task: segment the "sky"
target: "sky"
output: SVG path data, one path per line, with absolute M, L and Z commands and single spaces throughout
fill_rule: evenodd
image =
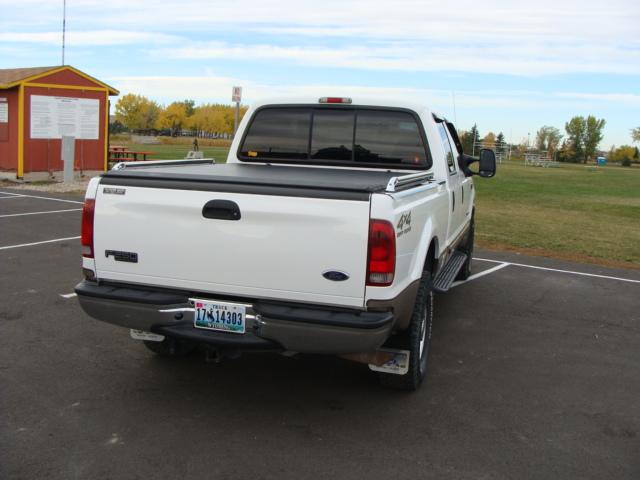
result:
M 640 2 L 636 0 L 562 0 L 512 1 L 324 0 L 170 1 L 162 0 L 67 0 L 67 37 L 65 62 L 125 92 L 142 94 L 164 104 L 187 98 L 200 102 L 230 103 L 232 85 L 242 86 L 245 105 L 264 97 L 291 95 L 405 97 L 418 99 L 466 130 L 476 123 L 481 134 L 502 131 L 510 142 L 519 143 L 533 137 L 540 126 L 551 125 L 563 131 L 565 122 L 575 115 L 593 115 L 606 120 L 602 148 L 631 143 L 630 129 L 640 126 Z M 61 61 L 62 1 L 0 0 L 0 68 L 58 65 Z

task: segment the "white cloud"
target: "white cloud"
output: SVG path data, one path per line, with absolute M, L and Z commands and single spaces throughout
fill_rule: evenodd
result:
M 66 43 L 71 46 L 93 46 L 116 45 L 130 44 L 135 43 L 140 44 L 161 43 L 159 44 L 174 42 L 180 38 L 177 36 L 148 32 L 115 30 L 94 30 L 90 31 L 69 31 L 66 35 Z M 0 33 L 0 42 L 13 43 L 42 44 L 60 45 L 61 41 L 61 32 L 13 32 L 9 33 Z
M 559 92 L 555 94 L 559 98 L 582 100 L 602 102 L 608 102 L 619 103 L 630 106 L 640 106 L 640 95 L 627 93 L 594 93 L 572 92 Z
M 322 0 L 239 0 L 235 2 L 199 0 L 158 0 L 148 1 L 112 0 L 107 4 L 97 0 L 77 0 L 68 6 L 69 41 L 79 45 L 134 44 L 141 46 L 175 41 L 177 36 L 192 40 L 180 41 L 181 48 L 169 51 L 174 58 L 226 58 L 230 55 L 203 39 L 225 38 L 224 50 L 253 59 L 285 59 L 308 65 L 333 65 L 363 69 L 404 70 L 440 70 L 521 74 L 526 75 L 590 72 L 640 74 L 640 11 L 635 0 L 539 0 L 535 2 L 514 2 L 510 0 L 458 0 L 453 4 L 439 0 Z M 26 0 L 17 3 L 0 0 L 11 16 L 0 20 L 1 41 L 59 43 L 59 32 L 22 33 L 26 17 L 32 25 L 49 25 L 49 30 L 57 30 L 61 11 L 58 4 L 53 2 Z M 85 31 L 74 33 L 80 24 Z
M 333 96 L 372 97 L 408 99 L 418 99 L 423 103 L 437 109 L 444 109 L 448 111 L 452 109 L 452 94 L 451 90 L 395 87 L 375 87 L 364 85 L 312 84 L 299 85 L 293 84 L 284 84 L 272 85 L 236 77 L 212 75 L 205 76 L 120 76 L 104 79 L 124 93 L 138 93 L 157 99 L 175 100 L 187 96 L 201 103 L 208 102 L 230 103 L 232 85 L 243 85 L 244 103 L 250 103 L 260 98 L 290 96 Z M 561 92 L 547 93 L 535 91 L 515 91 L 468 90 L 455 92 L 455 100 L 458 108 L 490 107 L 507 110 L 518 110 L 523 108 L 542 109 L 552 106 L 556 107 L 564 102 L 568 107 L 586 101 L 618 102 L 627 104 L 640 102 L 640 95 L 613 93 L 595 93 Z
M 287 61 L 310 66 L 333 67 L 368 70 L 409 71 L 444 71 L 497 73 L 534 76 L 539 75 L 584 72 L 611 72 L 629 74 L 640 74 L 640 51 L 621 51 L 612 47 L 583 45 L 564 45 L 550 50 L 537 44 L 468 46 L 457 44 L 433 44 L 425 46 L 415 43 L 392 44 L 378 46 L 349 44 L 332 47 L 308 46 L 283 46 L 272 44 L 234 44 L 222 42 L 184 42 L 182 47 L 154 50 L 154 55 L 177 59 L 230 59 Z

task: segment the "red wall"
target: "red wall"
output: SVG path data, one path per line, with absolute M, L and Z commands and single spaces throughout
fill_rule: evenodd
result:
M 17 170 L 17 150 L 18 128 L 18 87 L 6 90 L 0 90 L 0 97 L 7 98 L 8 103 L 9 115 L 9 123 L 0 123 L 0 169 L 5 170 Z
M 61 139 L 32 139 L 30 129 L 31 95 L 40 95 L 96 99 L 100 100 L 99 119 L 99 138 L 95 140 L 76 140 L 75 149 L 75 170 L 103 170 L 105 163 L 105 141 L 106 93 L 102 91 L 84 90 L 38 87 L 25 87 L 25 120 L 24 173 L 63 170 L 63 164 L 61 158 Z M 75 79 L 83 78 L 69 72 L 59 72 L 63 73 L 71 73 Z M 42 78 L 35 81 L 42 84 Z
M 46 76 L 35 79 L 32 83 L 42 83 L 64 85 L 68 85 L 92 87 L 101 87 L 103 86 L 85 78 L 82 76 L 77 74 L 71 70 L 64 70 Z

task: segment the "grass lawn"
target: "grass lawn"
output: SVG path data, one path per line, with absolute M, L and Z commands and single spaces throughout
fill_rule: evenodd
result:
M 524 252 L 607 265 L 640 268 L 640 168 L 604 167 L 564 164 L 559 168 L 525 167 L 521 164 L 498 164 L 498 174 L 492 179 L 477 179 L 477 244 L 484 247 L 516 250 Z
M 126 143 L 131 150 L 140 151 L 152 151 L 158 153 L 147 158 L 150 160 L 184 159 L 188 151 L 192 149 L 191 143 L 187 144 L 144 144 Z M 201 146 L 200 150 L 203 151 L 206 158 L 215 158 L 217 163 L 222 163 L 226 162 L 228 147 L 223 147 Z

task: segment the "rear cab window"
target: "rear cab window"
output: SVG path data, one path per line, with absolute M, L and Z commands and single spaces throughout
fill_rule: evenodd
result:
M 423 170 L 431 168 L 431 160 L 422 128 L 418 116 L 413 112 L 406 110 L 348 107 L 339 108 L 310 106 L 292 107 L 273 106 L 258 109 L 251 120 L 237 154 L 240 160 L 257 162 L 392 168 L 405 168 Z

